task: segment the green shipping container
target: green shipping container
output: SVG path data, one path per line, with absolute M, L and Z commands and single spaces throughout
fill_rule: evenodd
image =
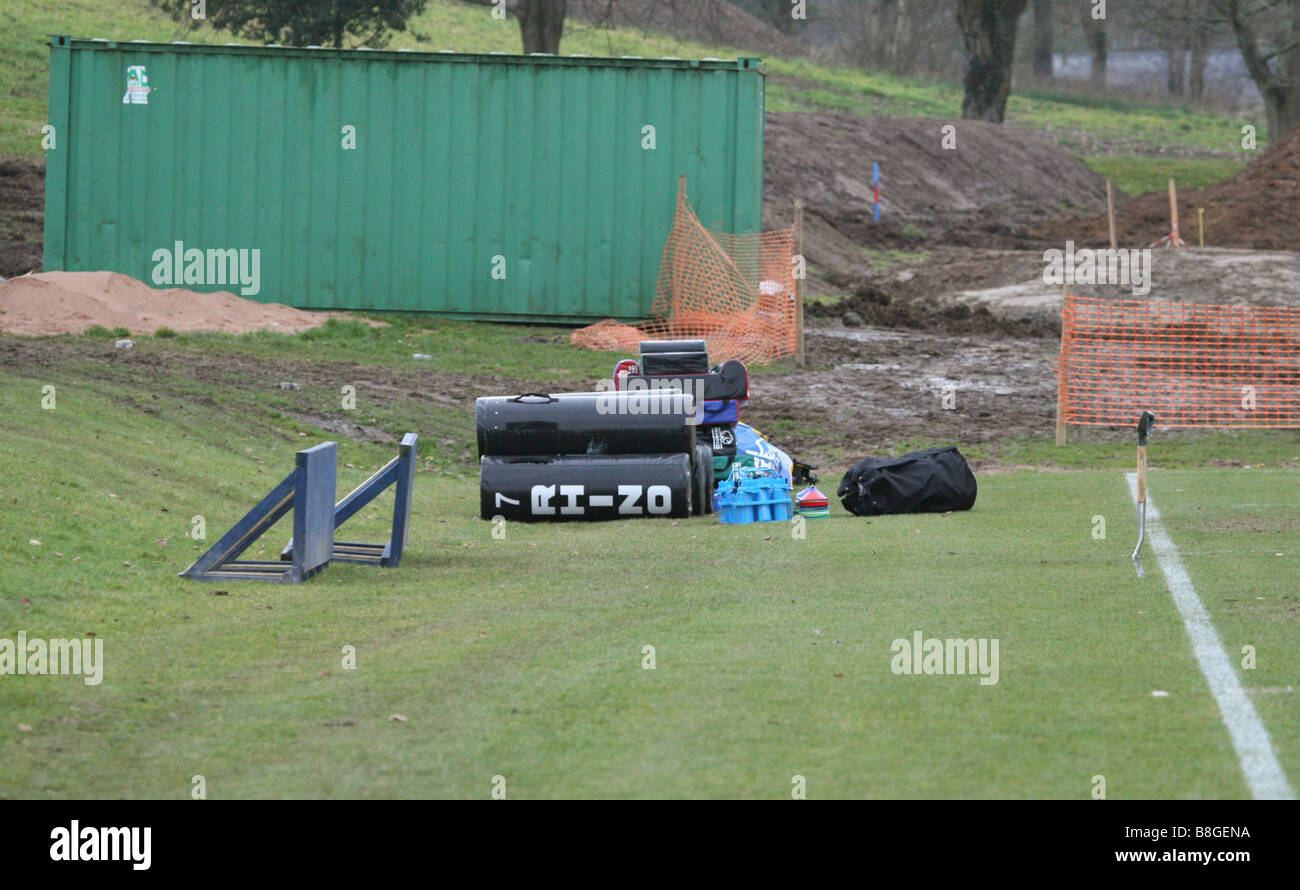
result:
M 678 175 L 686 175 L 692 203 L 706 227 L 739 232 L 761 230 L 765 84 L 760 60 L 619 59 L 113 42 L 56 36 L 51 40 L 50 115 L 56 141 L 47 154 L 44 266 L 48 270 L 114 270 L 159 287 L 223 290 L 306 308 L 426 311 L 469 318 L 573 322 L 645 316 L 653 299 L 660 255 L 672 222 Z

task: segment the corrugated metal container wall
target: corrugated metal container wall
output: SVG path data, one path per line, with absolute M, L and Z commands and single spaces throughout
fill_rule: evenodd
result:
M 645 315 L 653 298 L 658 262 L 674 213 L 677 176 L 688 175 L 691 200 L 707 227 L 753 233 L 761 226 L 764 92 L 760 61 L 643 60 L 123 43 L 54 37 L 51 42 L 50 117 L 58 139 L 47 155 L 45 269 L 120 271 L 161 287 L 168 262 L 160 250 L 259 249 L 260 299 L 304 307 L 420 310 L 478 318 L 576 321 Z M 199 263 L 175 284 L 198 290 L 241 289 L 196 280 Z

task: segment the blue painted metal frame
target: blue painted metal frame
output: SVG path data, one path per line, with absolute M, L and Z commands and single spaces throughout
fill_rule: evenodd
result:
M 293 471 L 184 572 L 180 576 L 203 581 L 264 580 L 298 584 L 323 569 L 332 560 L 334 527 L 330 514 L 336 492 L 337 443 L 327 442 L 297 452 Z M 240 555 L 292 509 L 295 538 L 306 545 L 289 562 L 266 560 L 238 560 Z
M 406 541 L 418 447 L 418 434 L 409 432 L 403 436 L 398 455 L 333 506 L 333 527 L 335 531 L 390 486 L 395 486 L 395 495 L 391 537 L 385 544 L 374 544 L 334 541 L 332 558 L 336 561 L 391 567 L 396 567 L 400 562 Z M 281 560 L 293 559 L 295 552 L 295 539 L 290 541 L 281 554 Z

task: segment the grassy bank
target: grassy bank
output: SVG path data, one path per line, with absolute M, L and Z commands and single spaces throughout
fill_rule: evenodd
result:
M 118 0 L 108 4 L 90 0 L 30 0 L 19 7 L 0 8 L 0 81 L 10 86 L 0 100 L 0 155 L 40 158 L 40 127 L 45 123 L 49 34 L 113 39 L 221 43 L 237 39 L 207 27 L 189 33 L 144 0 Z M 1248 122 L 1177 107 L 1141 104 L 1071 92 L 1030 89 L 1013 92 L 1008 105 L 1008 123 L 1038 129 L 1080 154 L 1113 154 L 1096 150 L 1099 144 L 1115 144 L 1121 153 L 1135 155 L 1178 148 L 1221 155 L 1226 161 L 1239 154 L 1240 126 Z M 961 103 L 961 85 L 900 77 L 797 60 L 767 58 L 769 111 L 833 111 L 911 116 L 958 117 Z M 446 0 L 436 0 L 402 32 L 393 35 L 390 47 L 432 51 L 450 49 L 465 52 L 519 52 L 518 23 L 492 19 L 489 8 Z M 693 43 L 633 28 L 603 30 L 575 20 L 568 24 L 562 52 L 620 56 L 733 57 L 751 53 L 739 48 Z
M 439 353 L 443 373 L 486 370 L 489 355 L 508 356 L 505 371 L 553 382 L 606 371 L 606 355 L 518 339 L 538 330 L 439 323 L 436 328 L 335 326 L 312 336 L 145 338 L 128 359 L 93 337 L 70 338 L 84 357 L 32 361 L 0 386 L 0 445 L 10 465 L 0 526 L 0 638 L 87 638 L 104 642 L 104 682 L 90 687 L 73 676 L 0 676 L 0 797 L 189 796 L 192 776 L 204 776 L 210 797 L 487 797 L 501 775 L 510 797 L 787 797 L 794 776 L 805 776 L 809 796 L 1086 797 L 1103 774 L 1111 797 L 1245 797 L 1240 769 L 1153 558 L 1142 581 L 1132 573 L 1133 507 L 1123 478 L 1129 449 L 1084 445 L 1052 452 L 1093 470 L 984 475 L 976 508 L 963 514 L 856 518 L 833 502 L 831 519 L 811 522 L 802 540 L 785 524 L 733 527 L 702 519 L 508 527 L 500 541 L 479 518 L 469 412 L 443 406 L 415 377 L 405 391 L 382 390 L 410 365 L 407 349 Z M 1214 469 L 1217 449 L 1190 441 L 1153 448 L 1152 492 L 1233 660 L 1244 644 L 1257 647 L 1258 667 L 1242 673 L 1291 776 L 1300 772 L 1300 732 L 1289 697 L 1268 692 L 1294 684 L 1300 657 L 1294 646 L 1300 500 L 1294 468 Z M 304 586 L 195 583 L 175 576 L 289 470 L 294 450 L 327 438 L 340 440 L 340 490 L 347 490 L 394 452 L 390 444 L 352 440 L 329 430 L 341 421 L 380 432 L 420 431 L 422 448 L 407 556 L 397 570 L 335 565 Z M 929 637 L 998 639 L 998 678 L 894 674 L 892 644 L 918 631 Z M 380 501 L 348 526 L 353 540 L 383 539 L 387 505 Z M 355 414 L 338 407 L 333 374 L 349 370 L 360 386 Z M 298 391 L 278 391 L 268 380 L 290 369 L 322 369 Z M 239 378 L 233 355 L 256 357 L 268 379 Z M 248 555 L 272 557 L 289 532 L 279 531 Z M 1298 443 L 1276 435 L 1271 456 L 1284 461 Z M 41 407 L 46 385 L 55 387 L 55 409 Z M 356 670 L 343 667 L 346 646 L 356 648 Z M 190 537 L 201 515 L 208 539 Z

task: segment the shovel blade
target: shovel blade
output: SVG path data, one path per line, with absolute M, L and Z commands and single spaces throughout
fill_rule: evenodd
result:
M 1138 578 L 1144 577 L 1145 573 L 1140 558 L 1140 554 L 1145 538 L 1145 515 L 1146 509 L 1145 499 L 1139 503 L 1139 536 L 1137 544 L 1132 554 L 1132 558 Z

